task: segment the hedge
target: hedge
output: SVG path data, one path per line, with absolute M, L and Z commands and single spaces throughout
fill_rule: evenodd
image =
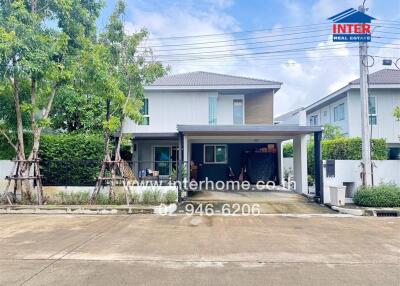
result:
M 367 207 L 400 207 L 400 187 L 393 184 L 382 184 L 372 187 L 365 187 L 363 186 L 358 189 L 353 198 L 354 203 L 357 205 Z
M 358 137 L 354 138 L 341 138 L 330 140 L 322 141 L 322 155 L 323 159 L 348 160 L 362 160 L 362 140 Z M 372 159 L 377 160 L 388 160 L 388 150 L 387 145 L 385 139 L 372 139 Z
M 99 135 L 75 134 L 65 134 L 61 135 L 46 135 L 42 136 L 39 154 L 41 160 L 41 167 L 43 178 L 43 185 L 93 186 L 95 184 L 100 168 L 104 152 L 104 139 Z
M 283 146 L 283 156 L 284 158 L 293 157 L 293 143 L 285 143 Z
M 5 137 L 1 135 L 0 136 L 0 160 L 10 160 L 15 158 L 16 154 L 15 150 L 12 147 L 7 141 Z M 30 153 L 32 146 L 32 137 L 29 133 L 29 135 L 24 135 L 25 149 L 25 153 L 28 154 Z
M 329 140 L 323 140 L 321 144 L 322 146 L 322 159 L 325 160 L 329 159 L 338 160 L 362 160 L 362 141 L 360 137 L 356 137 L 354 138 L 340 138 Z M 387 160 L 389 156 L 389 151 L 385 139 L 372 139 L 372 160 Z M 313 142 L 310 142 L 307 147 L 308 173 L 314 177 L 314 147 Z M 293 157 L 293 143 L 287 143 L 283 145 L 283 157 Z

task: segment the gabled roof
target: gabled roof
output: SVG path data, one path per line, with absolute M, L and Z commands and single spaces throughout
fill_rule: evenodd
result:
M 400 88 L 400 70 L 396 69 L 383 69 L 369 75 L 369 88 Z M 340 89 L 322 98 L 308 106 L 305 109 L 308 113 L 320 108 L 320 107 L 335 101 L 346 96 L 346 92 L 351 89 L 359 89 L 360 79 L 357 79 L 352 81 L 347 85 Z
M 400 70 L 396 69 L 383 69 L 369 75 L 369 83 L 372 84 L 400 84 Z M 351 80 L 350 84 L 359 84 L 361 79 L 357 79 L 352 81 Z
M 228 86 L 232 87 L 241 86 L 251 86 L 258 87 L 256 86 L 264 87 L 271 86 L 271 88 L 275 88 L 279 85 L 278 89 L 282 83 L 280 82 L 261 79 L 257 79 L 248 77 L 237 76 L 200 71 L 195 71 L 197 72 L 192 72 L 173 75 L 168 75 L 164 77 L 158 79 L 149 87 L 215 87 Z
M 366 14 L 356 10 L 354 8 L 350 8 L 327 19 L 331 20 L 335 23 L 371 23 L 371 20 L 375 20 L 376 19 Z
M 295 115 L 306 108 L 302 107 L 299 107 L 301 108 L 298 108 L 294 110 L 292 110 L 284 114 L 278 116 L 273 120 L 278 121 L 284 121 L 289 118 Z

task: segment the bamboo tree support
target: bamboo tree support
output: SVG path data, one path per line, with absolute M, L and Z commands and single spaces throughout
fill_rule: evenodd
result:
M 28 182 L 28 186 L 29 186 L 28 190 L 30 193 L 30 187 L 29 182 L 32 181 L 35 188 L 36 186 L 37 202 L 41 206 L 43 202 L 42 175 L 40 174 L 39 159 L 33 160 L 13 160 L 14 164 L 10 176 L 5 177 L 8 181 L 7 186 L 5 191 L 5 195 L 9 204 L 12 205 L 14 200 L 17 196 L 18 184 L 21 194 L 21 199 L 24 195 L 23 184 L 24 182 Z M 14 196 L 12 200 L 10 199 L 9 190 L 12 180 L 14 183 Z M 30 169 L 33 164 L 33 176 L 30 175 Z M 24 174 L 23 170 L 27 170 L 27 174 Z
M 90 203 L 92 204 L 95 202 L 96 198 L 99 193 L 104 182 L 110 182 L 109 198 L 110 200 L 115 197 L 115 186 L 118 184 L 116 183 L 121 181 L 124 189 L 126 201 L 127 205 L 130 205 L 130 200 L 129 191 L 128 180 L 136 180 L 132 172 L 126 171 L 126 167 L 130 169 L 128 163 L 122 159 L 116 160 L 112 160 L 108 154 L 102 164 L 99 176 L 97 179 L 96 185 L 93 192 L 91 196 Z M 106 171 L 109 171 L 111 176 L 109 177 L 106 176 Z

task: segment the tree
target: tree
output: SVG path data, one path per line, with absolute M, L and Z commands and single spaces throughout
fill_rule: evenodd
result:
M 4 100 L 11 97 L 13 109 L 1 110 L 0 119 L 0 134 L 5 137 L 16 153 L 16 157 L 20 164 L 17 175 L 21 177 L 28 177 L 29 172 L 32 162 L 38 159 L 38 152 L 40 144 L 40 138 L 44 127 L 49 126 L 50 122 L 50 114 L 54 100 L 59 91 L 69 85 L 80 53 L 87 41 L 95 36 L 95 21 L 102 5 L 101 1 L 91 0 L 48 1 L 32 0 L 0 0 L 0 77 L 1 95 Z M 18 187 L 22 194 L 30 195 L 30 187 L 28 183 L 20 183 Z M 29 152 L 26 148 L 24 135 L 27 131 L 32 137 L 32 147 Z
M 396 120 L 400 121 L 400 106 L 398 106 L 394 109 L 393 114 L 393 115 L 396 119 Z
M 344 137 L 341 129 L 339 126 L 330 124 L 326 124 L 324 125 L 323 140 L 330 140 L 340 138 Z
M 106 104 L 106 117 L 103 124 L 103 128 L 105 140 L 105 157 L 102 169 L 93 195 L 96 195 L 99 190 L 104 173 L 105 164 L 111 162 L 110 168 L 112 179 L 120 166 L 121 156 L 120 152 L 122 139 L 124 134 L 123 129 L 123 124 L 126 119 L 131 119 L 139 123 L 143 118 L 140 110 L 143 104 L 144 94 L 144 86 L 150 84 L 156 79 L 166 74 L 167 70 L 160 62 L 146 60 L 151 54 L 151 50 L 147 49 L 138 49 L 139 46 L 147 36 L 147 31 L 143 29 L 136 33 L 129 35 L 124 31 L 124 25 L 123 18 L 125 11 L 125 1 L 119 0 L 116 4 L 115 10 L 110 17 L 105 31 L 100 37 L 98 52 L 102 54 L 102 69 L 98 69 L 99 73 L 105 75 L 109 78 L 116 79 L 108 83 L 115 88 L 112 93 L 104 93 L 104 97 Z M 117 142 L 113 152 L 110 147 L 110 141 L 111 135 L 117 136 Z M 110 197 L 113 191 L 111 187 L 110 192 Z

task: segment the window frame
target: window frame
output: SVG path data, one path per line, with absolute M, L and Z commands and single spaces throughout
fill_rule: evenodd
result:
M 345 108 L 344 103 L 341 103 L 337 105 L 334 108 L 334 122 L 344 121 L 345 119 Z M 340 115 L 343 115 L 339 117 L 339 108 L 342 108 L 342 114 Z
M 217 98 L 218 100 L 217 96 L 209 96 L 208 99 L 208 124 L 211 125 L 217 125 L 217 105 L 218 107 Z
M 203 163 L 206 164 L 227 164 L 228 162 L 228 145 L 226 144 L 204 144 L 203 147 Z M 223 146 L 225 149 L 225 160 L 220 162 L 217 162 L 216 157 L 217 157 L 217 153 L 216 151 L 218 146 Z M 213 162 L 210 162 L 206 161 L 206 148 L 208 147 L 213 147 L 214 153 L 214 158 Z
M 310 126 L 317 126 L 318 124 L 318 115 L 311 115 L 310 118 Z
M 233 99 L 232 104 L 232 110 L 233 118 L 232 118 L 234 126 L 235 125 L 243 125 L 244 123 L 244 100 L 242 99 L 236 98 L 238 99 Z M 241 122 L 239 123 L 235 123 L 235 103 L 236 103 L 239 102 L 241 103 Z
M 146 126 L 150 125 L 149 107 L 149 102 L 148 98 L 144 98 L 143 101 L 143 105 L 140 111 L 140 114 L 141 112 L 143 118 L 139 124 L 139 125 L 143 125 Z M 147 103 L 147 107 L 145 111 L 145 109 Z M 145 112 L 146 111 L 148 112 Z
M 163 162 L 168 163 L 169 173 L 168 175 L 159 175 L 162 176 L 168 176 L 172 175 L 172 172 L 174 168 L 174 164 L 175 166 L 177 164 L 179 159 L 177 157 L 176 161 L 172 160 L 173 149 L 175 149 L 179 154 L 179 146 L 173 145 L 152 145 L 152 166 L 153 170 L 156 170 L 156 163 L 158 163 Z M 167 161 L 156 161 L 155 158 L 155 152 L 156 148 L 168 148 L 169 150 L 169 160 Z

